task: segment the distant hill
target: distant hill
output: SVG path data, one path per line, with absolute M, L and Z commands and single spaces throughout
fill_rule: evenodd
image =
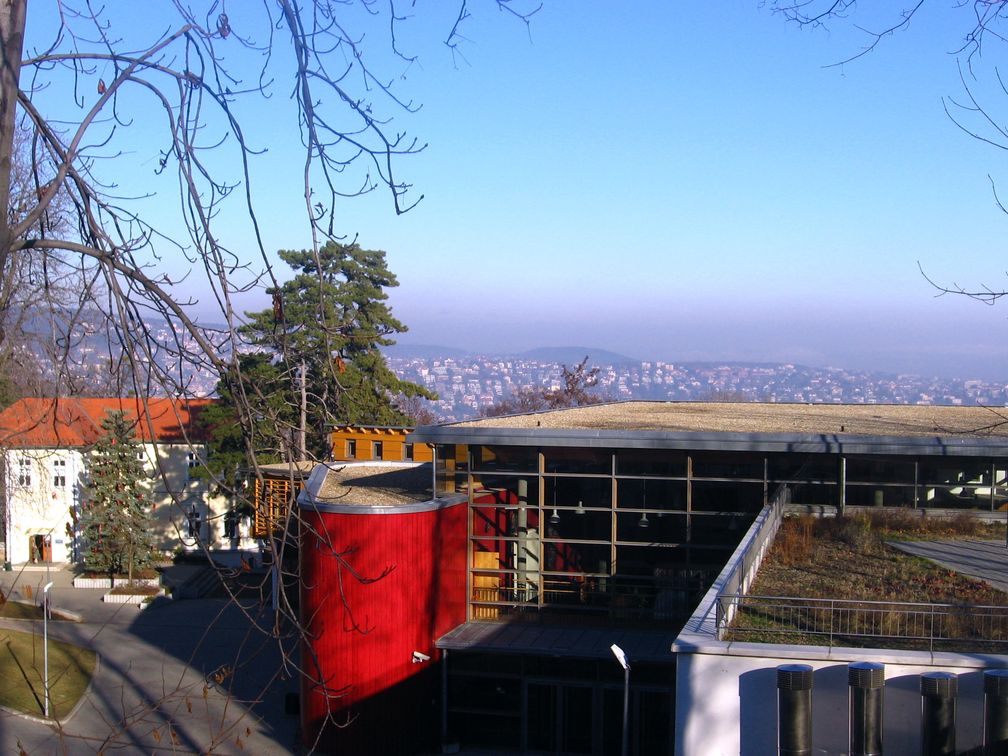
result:
M 641 363 L 639 359 L 597 348 L 581 346 L 554 346 L 552 347 L 541 347 L 523 352 L 516 356 L 546 362 L 557 362 L 569 365 L 578 364 L 587 354 L 590 367 L 604 364 L 619 365 Z
M 476 352 L 440 345 L 418 344 L 397 344 L 382 349 L 384 353 L 391 357 L 407 359 L 411 358 L 426 359 L 460 358 L 477 356 L 494 357 L 516 357 L 548 363 L 578 364 L 587 354 L 591 366 L 606 364 L 616 365 L 639 364 L 639 359 L 597 348 L 582 346 L 565 346 L 541 347 L 517 353 L 495 352 Z

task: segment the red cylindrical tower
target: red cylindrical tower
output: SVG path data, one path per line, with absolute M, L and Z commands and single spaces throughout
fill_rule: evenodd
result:
M 466 620 L 466 505 L 463 498 L 387 504 L 349 503 L 318 496 L 310 483 L 300 503 L 302 525 L 300 548 L 301 578 L 300 609 L 306 639 L 302 644 L 301 718 L 304 744 L 324 752 L 347 754 L 403 754 L 435 750 L 439 730 L 440 652 L 433 646 L 439 637 Z M 367 493 L 356 487 L 356 501 L 368 501 Z

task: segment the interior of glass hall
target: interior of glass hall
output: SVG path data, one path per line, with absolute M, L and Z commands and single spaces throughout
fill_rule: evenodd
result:
M 1008 459 L 993 457 L 720 451 L 444 444 L 437 447 L 435 476 L 438 495 L 467 492 L 470 500 L 469 543 L 470 620 L 491 620 L 499 618 L 588 622 L 626 626 L 680 623 L 692 612 L 759 511 L 780 486 L 789 486 L 792 504 L 833 508 L 874 506 L 996 511 L 1008 503 Z

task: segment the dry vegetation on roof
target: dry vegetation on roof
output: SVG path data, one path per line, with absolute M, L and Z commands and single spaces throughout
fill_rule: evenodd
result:
M 926 560 L 908 555 L 889 545 L 886 541 L 931 538 L 1005 539 L 1004 523 L 988 524 L 966 514 L 952 519 L 923 518 L 898 510 L 835 518 L 793 517 L 785 520 L 750 592 L 757 595 L 944 603 L 962 602 L 975 604 L 1008 605 L 1008 595 L 980 581 L 966 577 Z
M 994 436 L 1008 433 L 1008 421 L 1003 413 L 984 407 L 927 406 L 907 405 L 830 405 L 826 404 L 659 402 L 632 401 L 603 404 L 552 411 L 460 422 L 457 426 L 476 427 L 657 431 L 674 432 L 758 433 L 812 435 L 872 435 L 910 437 L 956 436 Z
M 765 600 L 758 597 L 786 597 L 874 602 L 906 602 L 954 605 L 963 609 L 949 614 L 948 637 L 954 640 L 936 642 L 935 648 L 967 648 L 1003 652 L 1004 645 L 984 642 L 997 638 L 1004 640 L 1002 622 L 991 625 L 988 618 L 977 619 L 968 606 L 1008 606 L 1008 594 L 983 582 L 960 574 L 932 562 L 897 550 L 888 541 L 960 538 L 974 540 L 1005 539 L 1005 525 L 981 522 L 966 513 L 953 519 L 923 518 L 908 511 L 896 510 L 833 518 L 794 517 L 785 520 L 728 635 L 729 640 L 816 645 L 831 644 L 827 629 L 844 622 L 854 633 L 847 635 L 835 630 L 832 645 L 918 649 L 929 648 L 929 641 L 889 638 L 890 633 L 927 634 L 927 619 L 908 620 L 890 605 L 877 606 L 871 612 L 855 610 L 831 618 L 824 605 L 807 611 L 784 608 L 791 602 Z M 886 636 L 861 634 L 877 632 L 880 628 Z

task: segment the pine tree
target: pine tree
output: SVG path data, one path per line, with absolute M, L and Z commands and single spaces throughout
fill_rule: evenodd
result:
M 398 378 L 388 367 L 379 348 L 395 343 L 391 337 L 408 329 L 391 314 L 385 289 L 399 285 L 386 263 L 385 252 L 329 241 L 316 254 L 310 250 L 281 250 L 277 254 L 296 271 L 294 278 L 267 292 L 273 296 L 273 308 L 248 314 L 249 322 L 241 331 L 258 348 L 269 350 L 278 380 L 271 387 L 271 397 L 283 396 L 287 411 L 276 414 L 279 426 L 285 426 L 286 414 L 294 431 L 299 425 L 298 410 L 303 385 L 305 398 L 307 451 L 317 458 L 329 458 L 328 430 L 336 423 L 395 425 L 409 420 L 397 407 L 396 400 L 402 397 L 437 398 L 424 387 Z M 288 440 L 279 438 L 282 457 L 298 459 L 298 453 L 288 454 Z
M 125 572 L 132 583 L 135 572 L 151 564 L 154 554 L 150 498 L 139 453 L 143 449 L 134 439 L 132 425 L 122 412 L 110 412 L 102 423 L 103 434 L 95 444 L 86 462 L 89 484 L 81 518 L 81 530 L 84 541 L 84 563 L 87 568 L 111 576 Z

